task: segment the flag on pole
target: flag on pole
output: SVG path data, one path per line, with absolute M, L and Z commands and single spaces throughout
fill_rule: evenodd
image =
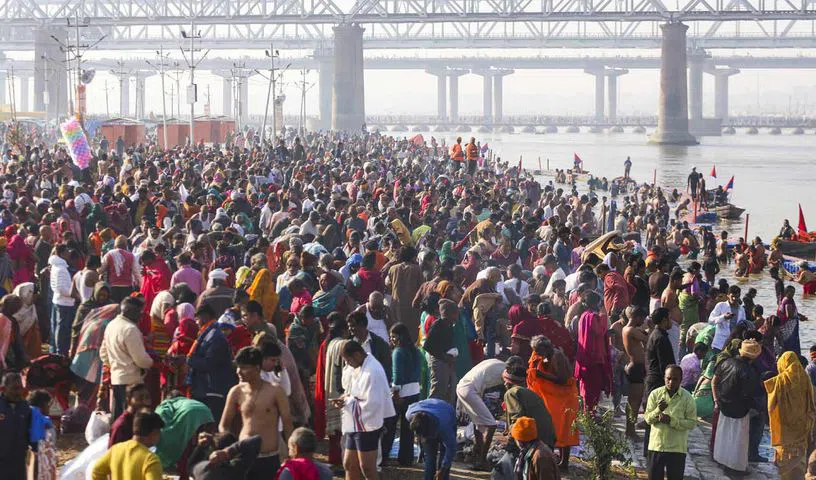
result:
M 799 205 L 799 213 L 798 228 L 798 232 L 802 233 L 806 233 L 807 229 L 803 212 L 801 205 L 800 203 Z
M 522 156 L 520 156 L 517 172 L 517 178 L 519 178 L 522 171 Z
M 716 178 L 717 178 L 716 168 L 715 164 L 712 168 L 710 175 L 711 177 Z
M 574 152 L 574 163 L 577 164 L 581 164 L 583 163 L 581 158 Z
M 487 152 L 489 148 L 488 143 L 486 143 L 481 146 L 481 152 L 483 155 Z
M 726 185 L 724 189 L 726 190 L 733 189 L 734 185 L 734 177 L 732 174 L 732 176 Z

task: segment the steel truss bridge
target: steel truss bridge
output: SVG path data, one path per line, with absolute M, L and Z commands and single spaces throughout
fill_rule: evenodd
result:
M 65 28 L 78 17 L 84 25 L 83 35 L 90 40 L 106 37 L 98 48 L 104 50 L 144 50 L 179 45 L 181 29 L 201 31 L 201 48 L 236 49 L 268 47 L 314 49 L 329 47 L 333 36 L 332 28 L 339 24 L 359 24 L 365 28 L 364 47 L 388 49 L 417 48 L 649 48 L 660 46 L 660 23 L 681 21 L 691 24 L 688 41 L 690 46 L 702 48 L 799 48 L 816 47 L 816 0 L 682 0 L 671 7 L 662 0 L 355 0 L 211 0 L 0 0 L 0 44 L 6 50 L 31 50 L 37 30 Z

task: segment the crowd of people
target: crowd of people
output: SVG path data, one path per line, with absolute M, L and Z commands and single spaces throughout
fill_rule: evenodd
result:
M 3 198 L 0 204 L 0 373 L 0 459 L 12 479 L 56 477 L 56 426 L 50 414 L 52 398 L 72 415 L 61 417 L 61 427 L 95 421 L 98 411 L 111 413 L 107 446 L 87 465 L 94 479 L 158 479 L 167 470 L 186 478 L 321 479 L 344 473 L 346 479 L 377 479 L 382 468 L 418 462 L 414 443 L 419 444 L 426 480 L 447 479 L 457 454 L 468 468 L 493 471 L 500 478 L 552 480 L 569 468 L 571 449 L 581 442 L 574 420 L 580 411 L 595 414 L 605 393 L 618 414 L 627 416 L 626 434 L 636 439 L 641 428 L 650 479 L 683 479 L 689 433 L 701 417 L 712 421 L 711 456 L 729 472 L 747 472 L 750 462 L 762 462 L 758 443 L 768 424 L 781 478 L 804 479 L 813 438 L 815 362 L 801 358 L 795 286 L 784 283 L 778 252 L 765 253 L 761 240 L 729 247 L 727 235 L 694 228 L 683 219 L 683 194 L 631 180 L 629 158 L 622 179 L 593 179 L 579 192 L 577 174 L 561 171 L 544 186 L 520 168 L 493 158 L 476 142 L 409 141 L 374 133 L 287 134 L 269 146 L 249 132 L 236 134 L 226 145 L 179 147 L 164 152 L 155 145 L 101 144 L 88 169 L 79 170 L 63 147 L 50 148 L 32 129 L 3 146 Z M 770 264 L 779 304 L 754 305 L 755 289 L 745 292 L 717 276 L 721 270 L 740 268 L 746 255 L 754 274 Z M 328 467 L 312 458 L 325 439 Z M 462 427 L 470 423 L 474 434 L 463 442 Z

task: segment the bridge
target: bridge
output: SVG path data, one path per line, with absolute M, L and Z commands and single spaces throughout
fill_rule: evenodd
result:
M 485 126 L 482 116 L 464 116 L 456 123 L 452 124 L 441 122 L 436 117 L 415 115 L 366 115 L 368 129 L 398 133 L 407 132 L 431 132 L 488 133 L 492 132 L 550 134 L 562 132 L 571 133 L 587 132 L 592 133 L 622 133 L 626 131 L 634 133 L 644 134 L 658 126 L 659 116 L 629 116 L 621 117 L 612 122 L 585 116 L 551 116 L 517 115 L 506 117 L 501 125 Z M 773 135 L 787 133 L 799 135 L 812 131 L 816 134 L 816 118 L 810 117 L 766 116 L 740 116 L 729 118 L 727 122 L 716 126 L 722 130 L 716 134 L 734 135 L 739 130 L 751 135 L 766 132 Z
M 205 48 L 250 48 L 271 45 L 312 50 L 320 72 L 320 127 L 355 130 L 365 122 L 363 68 L 379 61 L 363 56 L 366 48 L 416 48 L 553 47 L 569 45 L 588 47 L 660 47 L 661 90 L 657 131 L 653 138 L 656 143 L 695 143 L 688 130 L 708 124 L 702 117 L 702 72 L 716 75 L 716 118 L 727 119 L 728 78 L 744 67 L 712 63 L 708 49 L 730 47 L 780 48 L 784 46 L 811 47 L 816 43 L 816 11 L 811 0 L 679 0 L 672 9 L 662 0 L 441 0 L 421 2 L 410 0 L 171 0 L 0 0 L 0 39 L 5 50 L 34 50 L 34 109 L 60 115 L 63 102 L 46 102 L 58 97 L 67 75 L 61 43 L 99 42 L 99 49 L 142 49 L 181 44 L 180 33 L 192 52 Z M 511 64 L 497 57 L 478 64 L 424 59 L 391 63 L 393 68 L 423 68 L 437 78 L 438 121 L 458 122 L 458 78 L 471 72 L 484 76 L 484 124 L 502 123 L 503 78 L 518 68 L 546 68 L 547 62 L 519 59 Z M 618 78 L 632 68 L 654 68 L 659 60 L 646 58 L 627 67 L 613 60 L 591 64 L 579 59 L 572 64 L 559 60 L 560 68 L 581 68 L 595 77 L 595 121 L 617 121 L 616 95 L 605 96 L 605 89 L 616 92 Z M 128 94 L 130 75 L 137 77 L 137 116 L 144 107 L 144 75 L 139 69 L 131 73 L 120 63 L 124 99 Z M 242 64 L 238 77 L 238 112 L 247 103 L 246 84 L 247 68 Z M 21 84 L 28 98 L 28 79 Z

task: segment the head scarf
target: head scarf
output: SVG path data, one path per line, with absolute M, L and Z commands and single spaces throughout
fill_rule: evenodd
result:
M 722 362 L 739 354 L 739 350 L 742 342 L 742 340 L 738 339 L 732 339 L 717 356 L 714 363 L 714 368 Z
M 439 253 L 439 258 L 440 262 L 444 262 L 447 258 L 451 258 L 455 261 L 456 259 L 453 250 L 453 241 L 445 241 L 443 244 L 441 249 Z
M 180 303 L 176 308 L 179 320 L 188 319 L 194 319 L 195 315 L 195 309 L 193 305 L 189 303 Z
M 435 290 L 441 297 L 446 298 L 449 291 L 453 288 L 453 284 L 447 280 L 443 280 L 437 284 Z
M 156 296 L 151 304 L 150 315 L 155 318 L 164 318 L 164 314 L 167 307 L 173 307 L 175 304 L 175 299 L 169 291 L 161 291 Z
M 739 351 L 740 356 L 753 360 L 757 358 L 762 352 L 762 347 L 756 340 L 750 339 L 746 339 L 748 340 L 743 340 L 740 346 Z
M 535 419 L 528 417 L 520 417 L 514 422 L 510 432 L 512 437 L 519 442 L 526 442 L 534 440 L 538 438 L 538 433 Z
M 788 351 L 782 354 L 777 363 L 778 375 L 763 382 L 768 393 L 768 407 L 771 435 L 771 442 L 773 446 L 796 447 L 800 445 L 807 445 L 808 437 L 813 425 L 814 407 L 813 389 L 809 376 L 802 366 L 796 353 Z
M 536 320 L 536 317 L 531 314 L 528 310 L 520 305 L 513 305 L 509 310 L 508 315 L 508 319 L 511 325 L 515 326 L 523 321 L 527 321 Z
M 25 335 L 36 323 L 38 318 L 35 305 L 33 304 L 35 286 L 32 282 L 20 283 L 15 287 L 12 293 L 22 299 L 22 308 L 12 316 L 17 320 L 19 327 L 20 335 Z

